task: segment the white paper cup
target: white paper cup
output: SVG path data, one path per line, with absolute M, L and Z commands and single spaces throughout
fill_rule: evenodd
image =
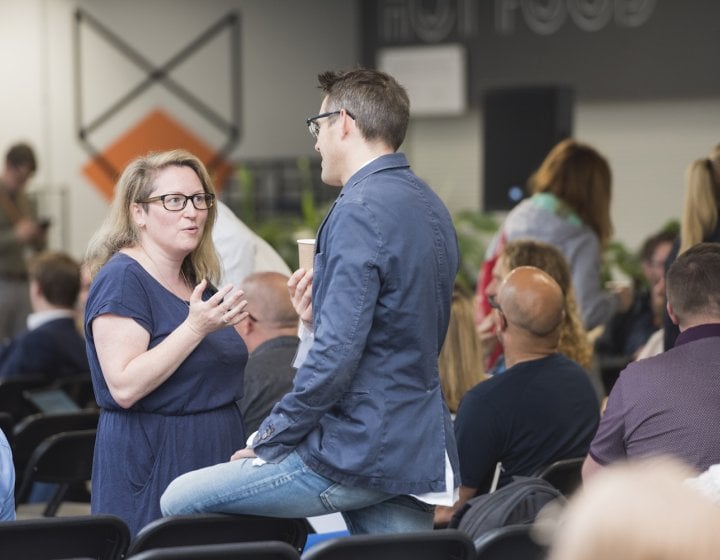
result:
M 299 268 L 303 268 L 307 271 L 313 268 L 314 259 L 315 239 L 298 239 L 297 242 L 298 246 Z

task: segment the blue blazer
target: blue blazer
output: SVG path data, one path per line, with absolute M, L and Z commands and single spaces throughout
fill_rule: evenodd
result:
M 68 317 L 62 317 L 48 322 L 35 329 L 23 332 L 12 339 L 0 349 L 0 378 L 11 377 L 27 374 L 42 374 L 51 379 L 77 374 L 89 371 L 84 339 L 80 334 L 73 319 Z
M 336 482 L 398 494 L 420 494 L 445 490 L 445 453 L 457 474 L 457 452 L 450 416 L 442 396 L 438 373 L 438 355 L 447 330 L 453 284 L 458 268 L 457 240 L 450 214 L 435 193 L 411 171 L 404 155 L 398 153 L 377 158 L 350 178 L 320 228 L 315 248 L 313 284 L 313 313 L 314 343 L 295 377 L 293 391 L 285 395 L 262 424 L 253 443 L 258 457 L 276 463 L 294 449 L 311 470 Z

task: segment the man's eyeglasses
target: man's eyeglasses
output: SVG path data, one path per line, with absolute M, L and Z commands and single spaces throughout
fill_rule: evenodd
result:
M 207 193 L 199 193 L 191 195 L 186 195 L 174 193 L 164 195 L 153 197 L 143 200 L 135 201 L 139 203 L 149 203 L 158 201 L 162 202 L 164 208 L 169 211 L 175 212 L 184 210 L 188 201 L 191 201 L 195 209 L 200 210 L 206 210 L 214 205 L 215 195 Z
M 319 114 L 319 115 L 306 119 L 306 123 L 308 127 L 310 134 L 315 138 L 317 138 L 319 133 L 319 125 L 316 121 L 322 118 L 325 118 L 340 114 L 342 111 L 338 109 L 337 111 L 333 111 Z M 346 110 L 344 111 L 351 119 L 356 120 L 353 114 Z

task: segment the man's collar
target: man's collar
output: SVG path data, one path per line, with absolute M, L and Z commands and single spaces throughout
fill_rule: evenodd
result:
M 51 321 L 63 318 L 75 318 L 75 311 L 67 309 L 55 309 L 53 310 L 39 311 L 30 314 L 27 319 L 27 324 L 28 330 L 33 330 Z
M 678 336 L 674 345 L 676 347 L 691 342 L 706 338 L 715 337 L 720 337 L 720 323 L 710 323 L 706 324 L 703 324 L 688 328 L 682 331 Z
M 393 168 L 409 167 L 409 163 L 405 155 L 399 151 L 394 153 L 384 154 L 374 158 L 357 170 L 348 180 L 344 186 L 343 190 L 351 188 L 354 184 L 372 174 L 382 170 Z

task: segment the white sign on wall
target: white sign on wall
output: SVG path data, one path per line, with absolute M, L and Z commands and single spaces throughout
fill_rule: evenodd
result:
M 396 78 L 407 90 L 411 105 L 411 116 L 450 116 L 463 114 L 467 108 L 467 67 L 465 46 L 457 44 L 444 44 L 433 46 L 394 47 L 378 49 L 377 62 L 378 68 Z

